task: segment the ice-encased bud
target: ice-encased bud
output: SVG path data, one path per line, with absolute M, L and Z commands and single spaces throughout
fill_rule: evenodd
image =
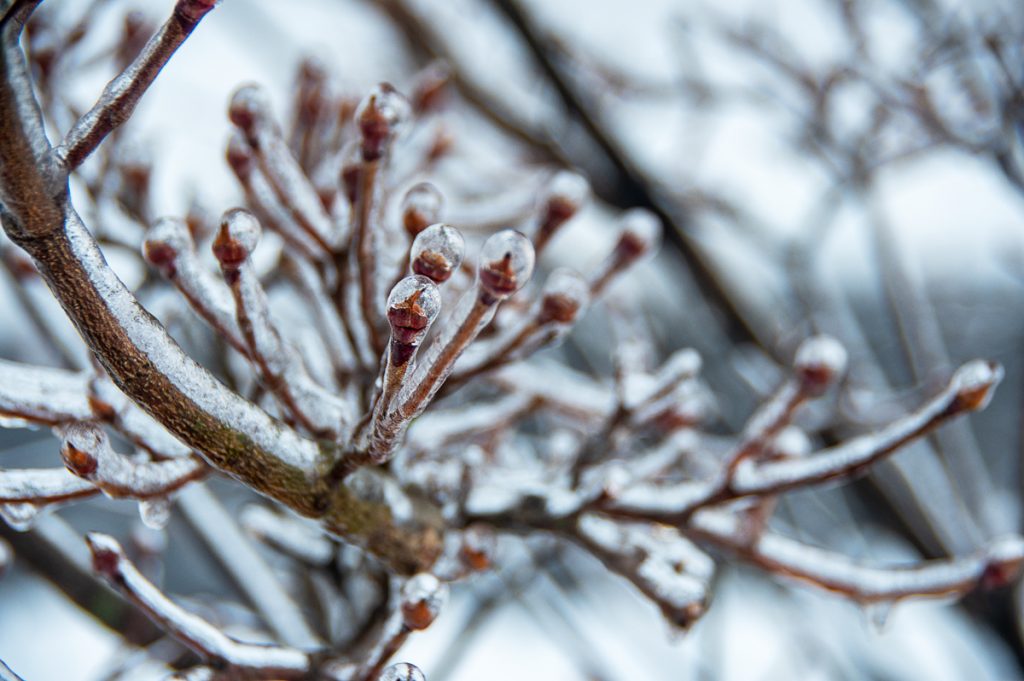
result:
M 522 233 L 509 229 L 494 234 L 484 243 L 479 262 L 479 284 L 490 295 L 500 300 L 508 297 L 524 286 L 532 274 L 535 256 L 533 245 Z
M 415 238 L 411 250 L 411 266 L 414 273 L 424 276 L 439 284 L 447 281 L 462 262 L 465 251 L 465 240 L 458 230 L 446 224 L 438 223 L 428 227 Z
M 1016 580 L 1024 567 L 1024 538 L 1018 535 L 1011 535 L 995 539 L 986 552 L 986 565 L 979 580 L 982 587 L 990 589 L 1004 587 Z
M 62 434 L 61 455 L 67 469 L 76 476 L 86 479 L 91 479 L 98 469 L 99 461 L 96 453 L 103 447 L 109 446 L 105 433 L 98 426 L 82 423 L 75 423 L 64 428 Z
M 419 73 L 412 90 L 412 104 L 415 110 L 419 112 L 429 111 L 438 109 L 443 102 L 448 85 L 451 81 L 452 73 L 447 63 L 441 60 L 435 60 Z
M 252 150 L 248 143 L 240 132 L 234 131 L 230 136 L 226 152 L 226 159 L 235 174 L 240 178 L 245 178 L 251 175 L 254 165 L 254 159 Z
M 142 249 L 144 258 L 166 276 L 173 276 L 176 271 L 175 261 L 181 253 L 194 251 L 195 247 L 192 235 L 186 223 L 178 218 L 165 217 L 156 221 L 146 234 Z
M 426 677 L 420 669 L 414 665 L 407 663 L 397 663 L 386 668 L 378 677 L 378 681 L 426 681 Z
M 570 268 L 561 267 L 552 271 L 545 283 L 543 288 L 538 319 L 541 324 L 550 322 L 568 324 L 573 322 L 582 314 L 589 302 L 590 296 L 590 291 L 588 283 L 584 277 Z
M 798 348 L 794 361 L 794 368 L 802 390 L 809 395 L 817 396 L 822 394 L 843 375 L 846 369 L 848 358 L 846 350 L 838 340 L 826 335 L 818 335 L 805 340 Z
M 443 205 L 443 196 L 433 183 L 421 182 L 410 188 L 403 197 L 402 204 L 402 215 L 403 225 L 407 233 L 414 238 L 430 225 L 437 222 L 440 218 Z
M 623 231 L 615 248 L 616 255 L 624 261 L 632 261 L 657 250 L 661 240 L 663 228 L 660 219 L 653 213 L 645 209 L 638 208 L 625 211 L 620 218 L 620 223 Z
M 554 229 L 573 217 L 580 208 L 586 201 L 590 193 L 590 186 L 586 179 L 577 172 L 563 170 L 556 173 L 551 180 L 545 191 L 543 214 L 541 220 L 541 229 Z
M 951 386 L 956 392 L 956 407 L 960 410 L 976 411 L 984 408 L 990 400 L 995 386 L 1001 381 L 1004 375 L 1004 370 L 1000 364 L 986 360 L 973 360 L 960 367 L 955 373 L 951 381 Z
M 247 84 L 239 88 L 232 96 L 229 106 L 229 119 L 248 135 L 251 135 L 256 125 L 267 116 L 270 108 L 266 93 L 260 86 L 253 84 Z
M 387 318 L 390 325 L 393 339 L 405 345 L 417 345 L 422 341 L 430 326 L 439 314 L 441 305 L 441 296 L 435 283 L 428 278 L 420 275 L 413 275 L 404 278 L 397 283 L 390 293 L 387 302 Z
M 407 99 L 388 83 L 382 83 L 375 88 L 361 102 L 355 113 L 356 122 L 360 135 L 360 144 L 363 160 L 372 161 L 380 159 L 384 154 L 390 141 L 397 135 L 401 127 L 410 116 L 410 105 Z
M 259 221 L 249 212 L 241 208 L 228 210 L 222 218 L 220 228 L 212 246 L 213 254 L 225 269 L 237 269 L 252 253 L 258 245 L 262 231 Z
M 92 561 L 94 570 L 104 575 L 116 575 L 120 570 L 120 564 L 124 556 L 123 548 L 114 538 L 106 534 L 95 532 L 86 533 L 85 539 L 92 556 Z
M 448 591 L 447 585 L 442 582 L 435 576 L 429 573 L 419 573 L 410 578 L 402 587 L 401 598 L 401 608 L 404 624 L 411 630 L 423 630 L 430 626 L 438 615 L 446 600 Z

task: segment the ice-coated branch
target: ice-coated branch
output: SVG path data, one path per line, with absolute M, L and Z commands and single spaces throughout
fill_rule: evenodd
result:
M 798 542 L 773 533 L 764 533 L 752 543 L 740 520 L 733 516 L 715 511 L 707 510 L 696 513 L 686 533 L 694 539 L 730 551 L 772 573 L 801 580 L 863 603 L 890 603 L 904 598 L 961 596 L 979 587 L 992 588 L 1008 585 L 1018 577 L 1024 564 L 1024 538 L 1014 535 L 994 540 L 985 548 L 971 556 L 920 562 L 902 566 L 878 567 L 863 565 L 845 556 Z
M 321 259 L 324 255 L 322 245 L 308 233 L 281 202 L 269 180 L 257 163 L 254 151 L 241 132 L 236 131 L 230 138 L 226 154 L 227 161 L 242 186 L 249 204 L 270 229 L 278 233 L 293 248 L 299 253 L 313 261 Z
M 921 437 L 953 417 L 983 408 L 991 397 L 991 392 L 1002 376 L 1002 369 L 996 364 L 982 360 L 975 360 L 964 365 L 956 371 L 946 388 L 914 412 L 893 422 L 876 433 L 866 434 L 798 459 L 757 462 L 753 460 L 742 461 L 730 474 L 726 470 L 718 479 L 686 482 L 673 485 L 637 485 L 606 501 L 603 509 L 611 513 L 674 523 L 682 522 L 699 508 L 747 496 L 773 495 L 796 489 L 854 477 L 914 439 Z
M 148 42 L 129 67 L 108 84 L 94 107 L 77 121 L 54 152 L 57 162 L 68 172 L 77 168 L 88 155 L 92 153 L 107 135 L 130 117 L 139 101 L 161 70 L 206 14 L 215 7 L 216 0 L 178 0 L 171 16 Z
M 513 230 L 505 230 L 490 237 L 485 243 L 481 252 L 476 286 L 465 293 L 450 316 L 445 319 L 442 331 L 423 355 L 418 366 L 407 380 L 392 404 L 391 410 L 379 422 L 373 433 L 372 451 L 389 452 L 393 450 L 411 421 L 422 413 L 450 374 L 456 361 L 478 334 L 493 318 L 499 303 L 523 287 L 532 273 L 534 262 L 533 246 L 525 236 Z
M 476 287 L 465 294 L 450 317 L 445 320 L 444 332 L 432 343 L 414 375 L 402 392 L 397 408 L 402 417 L 407 419 L 419 414 L 451 373 L 456 360 L 494 316 L 498 303 L 512 295 L 526 284 L 533 271 L 534 255 L 532 244 L 521 233 L 506 229 L 490 237 L 485 243 L 480 255 Z
M 93 408 L 89 401 L 89 377 L 83 373 L 0 360 L 0 425 L 10 422 L 17 424 L 24 422 L 50 426 L 93 418 Z
M 382 673 L 385 664 L 400 649 L 411 633 L 428 628 L 437 617 L 447 598 L 448 587 L 431 573 L 419 573 L 411 577 L 403 583 L 397 599 L 392 598 L 394 611 L 385 623 L 368 650 L 360 655 L 360 661 L 336 663 L 327 667 L 330 676 L 338 681 L 374 681 L 385 677 L 386 672 Z
M 632 209 L 623 213 L 620 219 L 622 232 L 612 251 L 590 277 L 591 298 L 597 299 L 614 279 L 645 256 L 657 250 L 661 240 L 662 226 L 656 215 L 644 209 Z
M 100 426 L 88 423 L 75 423 L 62 428 L 61 454 L 67 469 L 80 478 L 90 482 L 108 496 L 118 498 L 147 499 L 166 496 L 190 482 L 205 477 L 209 472 L 207 465 L 198 457 L 189 457 L 150 462 L 139 462 L 120 454 L 113 449 L 106 433 Z
M 795 374 L 793 378 L 785 381 L 758 409 L 746 424 L 739 443 L 725 458 L 726 476 L 732 476 L 739 465 L 748 458 L 756 457 L 766 449 L 774 436 L 790 422 L 798 407 L 809 398 L 820 396 L 841 376 L 845 369 L 847 359 L 845 350 L 836 340 L 826 336 L 818 336 L 804 341 L 798 349 L 795 360 Z
M 296 223 L 329 254 L 338 246 L 338 232 L 320 201 L 315 189 L 293 156 L 272 117 L 265 93 L 258 86 L 248 85 L 239 89 L 232 98 L 229 108 L 230 119 L 244 134 L 248 143 L 254 151 L 260 170 L 276 193 L 281 205 L 287 209 Z
M 910 441 L 920 437 L 955 416 L 985 408 L 995 387 L 1002 378 L 1003 370 L 999 365 L 982 360 L 975 360 L 964 365 L 956 371 L 945 389 L 912 414 L 894 422 L 876 433 L 861 436 L 803 458 L 738 466 L 730 486 L 736 496 L 782 492 L 793 488 L 840 480 L 857 475 L 882 458 L 892 453 Z
M 183 609 L 174 603 L 142 575 L 126 557 L 120 545 L 110 536 L 91 532 L 86 539 L 93 558 L 93 568 L 117 590 L 146 613 L 155 623 L 206 661 L 218 668 L 232 670 L 235 679 L 302 679 L 309 673 L 311 664 L 308 654 L 294 648 L 243 643 L 229 637 L 205 620 Z
M 246 532 L 278 551 L 312 566 L 323 566 L 329 563 L 336 553 L 336 547 L 325 534 L 313 525 L 305 523 L 294 517 L 287 517 L 262 505 L 250 504 L 243 509 L 239 521 Z
M 541 348 L 558 342 L 572 329 L 574 324 L 584 313 L 589 302 L 590 294 L 586 279 L 570 268 L 556 268 L 545 283 L 539 299 L 530 313 L 506 334 L 485 347 L 480 348 L 480 354 L 476 356 L 467 355 L 457 366 L 446 386 L 447 391 L 475 377 L 489 372 L 499 367 L 524 358 Z
M 387 317 L 391 331 L 383 372 L 381 390 L 374 405 L 367 435 L 366 453 L 371 462 L 379 464 L 387 460 L 393 453 L 396 442 L 389 429 L 393 427 L 389 414 L 393 401 L 398 395 L 404 380 L 410 369 L 414 368 L 418 349 L 440 311 L 441 300 L 437 285 L 425 276 L 417 274 L 401 280 L 390 293 L 387 306 Z
M 429 567 L 440 552 L 441 531 L 436 512 L 425 506 L 415 517 L 401 516 L 379 496 L 365 496 L 375 488 L 341 485 L 329 488 L 320 476 L 322 461 L 337 456 L 335 445 L 306 438 L 230 390 L 186 354 L 117 277 L 73 207 L 62 171 L 55 166 L 18 38 L 21 25 L 10 14 L 0 25 L 0 76 L 5 81 L 0 89 L 0 198 L 2 226 L 8 237 L 31 257 L 44 281 L 116 386 L 185 445 L 200 454 L 210 464 L 303 515 L 322 518 L 329 531 L 369 549 L 400 573 L 410 574 Z
M 356 123 L 358 131 L 359 162 L 357 175 L 349 269 L 357 275 L 353 282 L 361 316 L 367 330 L 370 346 L 376 351 L 381 350 L 383 345 L 379 337 L 378 325 L 380 314 L 377 279 L 379 270 L 378 260 L 380 256 L 378 244 L 384 200 L 384 179 L 381 175 L 388 161 L 392 143 L 411 114 L 408 101 L 389 84 L 383 83 L 375 88 L 360 104 L 356 112 Z
M 179 290 L 194 310 L 237 351 L 248 357 L 249 350 L 236 321 L 234 305 L 230 289 L 200 262 L 192 235 L 185 221 L 175 218 L 161 218 L 155 222 L 148 232 L 143 243 L 143 256 L 152 265 Z
M 714 561 L 673 528 L 649 523 L 618 522 L 596 514 L 584 514 L 579 518 L 574 539 L 612 570 L 626 578 L 659 607 L 670 622 L 681 628 L 687 628 L 704 613 L 708 605 L 710 582 L 714 573 Z
M 253 215 L 239 208 L 226 212 L 213 245 L 213 250 L 234 298 L 238 325 L 248 348 L 248 355 L 259 370 L 261 381 L 279 400 L 296 422 L 318 437 L 334 438 L 341 432 L 348 417 L 348 409 L 342 401 L 314 382 L 293 350 L 286 345 L 271 317 L 266 294 L 250 261 L 261 234 L 260 225 Z
M 590 191 L 589 182 L 581 175 L 571 171 L 559 171 L 552 178 L 543 197 L 536 223 L 531 235 L 536 254 L 540 255 L 554 236 L 568 221 L 572 219 L 588 199 Z
M 77 476 L 62 468 L 49 469 L 0 469 L 0 505 L 11 504 L 30 504 L 40 506 L 71 501 L 97 495 L 100 490 L 90 482 Z

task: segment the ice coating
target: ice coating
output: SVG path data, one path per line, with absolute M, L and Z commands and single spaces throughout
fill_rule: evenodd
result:
M 957 400 L 964 408 L 972 411 L 983 409 L 991 399 L 994 387 L 1002 380 L 1004 373 L 1002 366 L 994 362 L 983 360 L 973 360 L 960 367 L 955 373 L 952 379 L 951 384 L 957 393 Z
M 544 285 L 541 296 L 541 308 L 538 319 L 540 323 L 554 322 L 564 324 L 572 323 L 578 317 L 582 315 L 590 300 L 590 291 L 589 286 L 585 278 L 573 269 L 561 267 L 552 271 Z
M 380 159 L 386 152 L 388 144 L 399 133 L 402 126 L 410 116 L 411 108 L 407 99 L 388 83 L 382 83 L 360 102 L 355 114 L 356 121 L 361 137 L 361 149 L 364 161 L 374 161 Z
M 407 627 L 413 630 L 427 629 L 437 617 L 447 598 L 448 588 L 437 577 L 429 573 L 419 573 L 410 578 L 402 587 L 401 598 L 401 608 L 404 622 Z
M 309 660 L 306 654 L 294 649 L 281 646 L 245 644 L 231 638 L 202 618 L 186 611 L 172 601 L 143 576 L 127 558 L 120 544 L 108 535 L 94 532 L 86 535 L 86 543 L 92 555 L 93 568 L 118 591 L 140 608 L 170 634 L 202 657 L 216 659 L 247 679 L 251 672 L 258 672 L 262 678 L 298 679 L 309 671 Z
M 188 483 L 205 475 L 208 467 L 200 460 L 193 457 L 184 457 L 162 461 L 148 462 L 126 457 L 113 450 L 106 432 L 94 423 L 77 423 L 62 428 L 61 454 L 67 469 L 79 477 L 89 481 L 109 496 L 139 499 L 150 499 L 161 498 Z
M 327 537 L 315 524 L 304 522 L 297 517 L 284 515 L 259 504 L 249 504 L 241 511 L 240 522 L 245 531 L 272 546 L 311 565 L 327 565 L 336 555 L 335 547 Z
M 584 176 L 576 172 L 567 170 L 560 170 L 552 178 L 546 189 L 544 201 L 544 213 L 541 219 L 540 230 L 548 230 L 556 228 L 572 217 L 587 200 L 590 194 L 590 185 Z
M 220 229 L 212 246 L 214 255 L 224 268 L 237 269 L 255 251 L 260 239 L 262 230 L 258 220 L 250 213 L 243 209 L 233 209 L 226 212 L 222 219 Z
M 86 374 L 60 369 L 28 365 L 0 359 L 0 418 L 9 418 L 50 425 L 77 420 L 86 420 L 93 417 L 93 410 L 88 398 L 89 378 Z
M 388 667 L 377 677 L 377 681 L 426 681 L 426 677 L 420 669 L 414 665 L 407 663 L 398 663 Z
M 228 113 L 231 121 L 248 134 L 269 115 L 269 103 L 265 91 L 257 85 L 249 84 L 241 87 L 235 92 L 230 101 Z
M 580 535 L 606 564 L 627 578 L 660 607 L 668 619 L 677 626 L 686 628 L 705 612 L 710 581 L 714 573 L 714 561 L 673 528 L 632 522 L 618 522 L 593 514 L 583 514 L 578 523 Z
M 437 223 L 428 227 L 417 235 L 411 247 L 411 266 L 414 273 L 425 276 L 439 284 L 447 281 L 462 262 L 465 252 L 465 242 L 461 233 L 456 229 L 444 223 Z
M 479 284 L 487 293 L 500 300 L 508 297 L 524 286 L 532 274 L 535 256 L 533 245 L 522 233 L 514 230 L 503 230 L 492 235 L 484 244 L 479 257 Z
M 421 182 L 411 187 L 403 197 L 402 204 L 403 225 L 406 231 L 410 236 L 414 237 L 432 224 L 436 223 L 440 219 L 444 203 L 443 196 L 434 184 L 427 182 Z
M 98 491 L 94 485 L 60 468 L 48 468 L 46 469 L 8 469 L 0 470 L 0 505 L 11 506 L 19 504 L 28 504 L 38 506 L 63 502 L 95 495 Z
M 143 245 L 143 254 L 146 260 L 159 270 L 166 276 L 170 277 L 176 274 L 176 261 L 180 254 L 194 252 L 195 244 L 187 225 L 184 221 L 172 218 L 161 218 L 156 221 L 147 233 Z
M 615 250 L 625 259 L 632 260 L 657 250 L 661 240 L 663 229 L 660 219 L 653 213 L 645 209 L 636 208 L 625 211 L 620 218 L 620 223 L 623 231 Z
M 799 346 L 794 361 L 794 368 L 805 392 L 811 395 L 820 395 L 845 373 L 848 358 L 845 348 L 834 338 L 824 335 L 819 335 L 806 340 Z
M 387 303 L 387 317 L 392 330 L 393 339 L 407 345 L 418 345 L 421 341 L 440 312 L 441 304 L 441 296 L 435 283 L 428 278 L 417 274 L 402 279 L 394 287 L 389 295 Z

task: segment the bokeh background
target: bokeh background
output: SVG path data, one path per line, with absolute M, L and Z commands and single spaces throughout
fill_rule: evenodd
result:
M 584 269 L 610 244 L 606 214 L 639 204 L 660 212 L 668 231 L 660 256 L 615 290 L 616 304 L 643 309 L 663 352 L 690 345 L 702 352 L 717 402 L 716 428 L 734 430 L 779 377 L 797 342 L 816 330 L 832 333 L 848 345 L 854 362 L 832 414 L 809 414 L 808 428 L 836 436 L 870 429 L 936 389 L 958 363 L 977 356 L 998 359 L 1008 371 L 990 409 L 907 449 L 854 487 L 792 494 L 772 521 L 805 539 L 875 563 L 969 553 L 994 536 L 1021 530 L 1021 419 L 1024 280 L 1024 9 L 1012 1 L 794 0 L 728 2 L 585 0 L 381 0 L 224 0 L 174 58 L 143 101 L 124 134 L 154 162 L 154 198 L 161 213 L 181 215 L 196 204 L 216 214 L 242 200 L 225 160 L 228 97 L 241 82 L 264 84 L 281 119 L 287 121 L 299 60 L 318 56 L 341 89 L 358 93 L 383 80 L 401 87 L 433 57 L 446 57 L 459 82 L 448 112 L 458 160 L 485 170 L 510 206 L 527 205 L 552 167 L 574 166 L 591 180 L 596 200 L 551 247 L 555 259 Z M 721 570 L 710 612 L 686 635 L 671 631 L 654 607 L 578 551 L 539 539 L 502 546 L 508 558 L 500 571 L 458 587 L 441 619 L 402 652 L 434 681 L 473 679 L 782 679 L 1012 679 L 1024 677 L 1021 619 L 1024 603 L 1008 588 L 961 603 L 909 603 L 871 612 L 804 586 L 780 583 L 738 564 Z M 98 500 L 39 519 L 25 535 L 3 528 L 19 557 L 0 581 L 0 657 L 29 681 L 159 678 L 166 670 L 137 663 L 140 658 L 50 583 L 74 584 L 85 550 L 72 551 L 74 532 L 106 528 L 153 544 L 166 590 L 198 603 L 209 593 L 245 604 L 186 519 L 175 513 L 164 532 L 143 528 L 133 505 Z M 4 276 L 0 298 L 0 357 L 53 364 L 26 324 L 10 279 Z M 60 465 L 55 439 L 43 431 L 0 430 L 2 466 Z M 171 3 L 109 0 L 96 6 L 95 53 L 118 35 L 129 10 L 157 25 Z M 587 318 L 571 339 L 570 349 L 610 376 L 607 319 Z M 112 74 L 106 59 L 76 71 L 67 99 L 87 108 Z M 77 21 L 86 2 L 47 0 L 63 21 Z M 128 284 L 141 276 L 132 257 L 110 259 Z M 248 498 L 234 485 L 214 485 L 232 510 Z M 38 297 L 31 303 L 58 321 L 59 309 Z

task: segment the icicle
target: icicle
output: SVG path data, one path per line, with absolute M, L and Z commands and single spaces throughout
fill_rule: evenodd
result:
M 171 502 L 166 498 L 154 498 L 140 501 L 138 505 L 140 517 L 143 523 L 149 528 L 155 530 L 161 530 L 165 528 L 171 516 Z

